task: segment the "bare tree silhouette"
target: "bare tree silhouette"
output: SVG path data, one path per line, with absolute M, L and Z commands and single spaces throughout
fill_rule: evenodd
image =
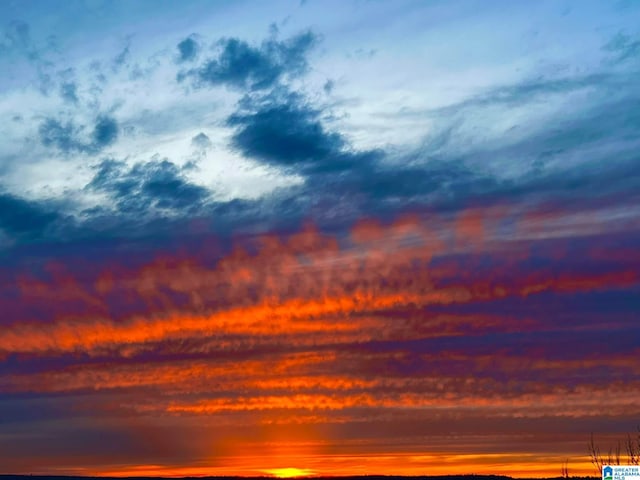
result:
M 593 434 L 592 432 L 588 446 L 588 450 L 591 462 L 601 475 L 603 465 L 620 465 L 622 458 L 622 448 L 623 444 L 619 439 L 614 447 L 609 447 L 606 457 L 601 452 L 600 447 L 595 443 Z M 626 462 L 630 465 L 640 465 L 640 426 L 638 426 L 635 440 L 629 433 L 624 443 L 626 453 Z
M 569 459 L 567 459 L 569 458 L 565 459 L 562 465 L 561 473 L 561 477 L 564 479 L 569 479 L 568 467 Z

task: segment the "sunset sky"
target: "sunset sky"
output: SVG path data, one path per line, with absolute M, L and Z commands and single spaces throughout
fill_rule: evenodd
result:
M 640 2 L 635 0 L 268 0 L 0 0 L 0 473 L 96 475 L 197 475 L 506 474 L 516 476 L 559 476 L 567 459 L 570 474 L 595 474 L 586 451 L 591 431 L 604 451 L 640 423 Z

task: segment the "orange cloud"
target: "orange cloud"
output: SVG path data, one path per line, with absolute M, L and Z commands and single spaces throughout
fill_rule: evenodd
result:
M 605 404 L 607 414 L 627 418 L 637 413 L 638 388 L 619 379 L 640 374 L 631 347 L 619 352 L 580 351 L 565 355 L 564 346 L 526 345 L 525 334 L 552 331 L 550 320 L 523 308 L 545 291 L 568 297 L 573 293 L 634 288 L 639 284 L 638 269 L 619 255 L 611 265 L 606 250 L 586 249 L 585 259 L 599 268 L 552 269 L 532 264 L 532 239 L 602 231 L 588 225 L 592 218 L 558 210 L 536 212 L 517 221 L 515 208 L 475 208 L 450 217 L 406 216 L 388 224 L 371 220 L 357 224 L 346 236 L 327 235 L 310 226 L 291 236 L 271 234 L 238 240 L 230 252 L 214 262 L 187 255 L 160 257 L 140 268 L 112 267 L 81 281 L 59 265 L 48 266 L 47 280 L 22 274 L 16 286 L 29 314 L 6 322 L 0 330 L 0 354 L 15 371 L 1 372 L 0 393 L 15 396 L 37 393 L 67 400 L 81 413 L 155 422 L 198 422 L 229 429 L 284 430 L 295 427 L 334 428 L 347 437 L 365 423 L 405 421 L 417 437 L 414 422 L 438 419 L 461 423 L 465 418 L 562 420 L 599 417 Z M 181 465 L 147 462 L 86 467 L 85 474 L 255 474 L 295 467 L 325 474 L 371 473 L 456 472 L 457 463 L 476 472 L 547 472 L 541 462 L 555 460 L 554 452 L 511 452 L 509 440 L 502 438 L 491 454 L 472 456 L 428 447 L 374 447 L 345 440 L 331 432 L 323 438 L 335 451 L 325 457 L 320 448 L 301 454 L 295 441 L 265 462 L 241 452 L 248 444 L 243 440 L 224 451 L 229 463 Z M 569 244 L 555 241 L 541 250 L 555 264 L 574 253 Z M 154 434 L 134 425 L 129 429 L 147 442 Z M 493 313 L 469 313 L 477 307 L 493 306 Z M 516 227 L 502 235 L 501 225 L 512 220 Z M 593 327 L 586 322 L 575 326 L 576 335 Z M 262 438 L 255 448 L 264 449 L 274 441 Z M 593 372 L 609 380 L 597 385 Z M 525 313 L 510 311 L 517 302 Z M 506 345 L 516 335 L 521 343 Z M 554 232 L 567 219 L 567 227 Z

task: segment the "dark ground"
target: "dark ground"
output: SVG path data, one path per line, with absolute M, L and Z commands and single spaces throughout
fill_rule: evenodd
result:
M 499 475 L 461 475 L 439 476 L 396 476 L 374 475 L 367 475 L 363 476 L 341 476 L 323 477 L 319 476 L 305 477 L 317 480 L 427 480 L 514 480 L 512 477 Z M 72 476 L 54 476 L 32 475 L 0 475 L 0 480 L 160 480 L 165 477 L 94 477 Z M 199 480 L 258 480 L 271 479 L 276 478 L 271 476 L 242 477 L 230 476 L 216 476 L 214 477 L 189 477 L 171 478 L 171 480 L 184 480 L 188 479 Z M 599 480 L 600 477 L 583 477 L 571 476 L 570 480 Z M 563 477 L 545 477 L 546 480 L 561 480 Z M 516 480 L 542 480 L 539 478 L 534 478 L 528 479 L 520 478 Z

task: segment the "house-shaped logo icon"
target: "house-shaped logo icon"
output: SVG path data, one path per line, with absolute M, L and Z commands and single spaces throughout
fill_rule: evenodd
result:
M 612 480 L 613 474 L 613 470 L 611 466 L 605 466 L 602 471 L 603 480 Z

